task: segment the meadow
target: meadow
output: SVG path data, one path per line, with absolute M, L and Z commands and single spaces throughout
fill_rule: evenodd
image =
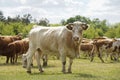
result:
M 44 71 L 43 73 L 39 73 L 36 63 L 35 59 L 34 62 L 34 67 L 32 69 L 32 74 L 30 74 L 26 73 L 26 69 L 24 68 L 22 68 L 21 59 L 20 57 L 17 64 L 12 65 L 9 63 L 10 64 L 5 64 L 5 57 L 0 56 L 0 80 L 120 80 L 120 62 L 114 62 L 110 60 L 106 61 L 104 62 L 106 63 L 101 63 L 101 62 L 96 56 L 95 59 L 93 62 L 88 61 L 90 60 L 88 59 L 81 58 L 79 59 L 74 59 L 73 65 L 72 68 L 72 74 L 63 74 L 61 71 L 61 65 L 62 67 L 61 61 L 56 59 L 52 58 L 48 61 L 48 66 L 46 67 L 44 67 Z M 67 62 L 68 64 L 68 61 Z

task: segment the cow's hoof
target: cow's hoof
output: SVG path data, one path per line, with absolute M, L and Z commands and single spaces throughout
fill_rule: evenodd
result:
M 71 74 L 73 72 L 69 71 L 67 73 Z
M 31 64 L 31 67 L 33 67 L 33 64 Z
M 43 70 L 39 72 L 41 73 L 45 72 L 43 71 Z
M 27 71 L 27 73 L 31 74 L 31 71 Z
M 104 61 L 100 61 L 103 63 L 104 63 Z
M 63 72 L 63 74 L 67 74 L 67 72 Z
M 26 68 L 26 66 L 23 66 L 23 68 Z
M 44 62 L 43 65 L 43 67 L 46 67 L 47 66 L 47 62 Z
M 43 74 L 44 70 L 39 70 L 41 74 L 42 72 Z
M 62 71 L 63 74 L 66 74 L 66 71 Z

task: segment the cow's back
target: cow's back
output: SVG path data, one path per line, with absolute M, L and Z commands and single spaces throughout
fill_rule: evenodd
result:
M 14 41 L 9 37 L 6 37 L 0 36 L 0 49 L 3 49 L 10 43 Z
M 32 30 L 31 30 L 29 38 L 30 38 L 30 45 L 32 41 L 32 45 L 36 47 L 36 49 L 39 48 L 44 51 L 48 50 L 51 51 L 58 51 L 58 47 L 60 43 L 62 44 L 61 40 L 63 40 L 64 27 L 58 27 L 60 28 L 56 27 L 38 27 L 40 28 L 36 28 Z
M 29 42 L 29 46 L 30 48 L 32 44 L 32 48 L 37 49 L 39 48 L 43 53 L 51 53 L 52 51 L 52 54 L 56 54 L 55 55 L 61 52 L 61 51 L 65 51 L 63 52 L 68 54 L 65 54 L 72 57 L 75 57 L 76 56 L 76 53 L 79 54 L 78 52 L 75 51 L 79 48 L 76 48 L 72 40 L 72 33 L 65 28 L 67 27 L 38 27 L 40 28 L 35 28 L 30 31 L 29 40 L 30 40 Z M 75 54 L 73 54 L 74 52 Z

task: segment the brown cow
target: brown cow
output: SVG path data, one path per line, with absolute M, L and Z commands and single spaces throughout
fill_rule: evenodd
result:
M 10 53 L 10 48 L 9 50 L 8 44 L 17 40 L 21 40 L 21 36 L 17 36 L 19 35 L 15 36 L 0 36 L 0 55 L 8 57 L 7 58 L 6 63 L 8 63 L 10 57 L 13 57 L 13 54 Z M 12 64 L 12 60 L 11 58 L 11 62 Z
M 26 53 L 29 47 L 29 41 L 27 37 L 26 39 L 18 40 L 8 44 L 8 48 L 9 47 L 12 54 L 15 55 L 16 58 L 14 62 L 14 56 L 13 59 L 13 63 L 16 62 L 17 62 L 18 55 L 22 55 L 22 54 Z
M 84 55 L 89 56 L 90 56 L 90 54 L 93 48 L 93 41 L 89 39 L 85 40 L 82 40 L 82 42 L 80 46 L 80 51 L 87 53 Z
M 112 39 L 106 38 L 97 38 L 93 40 L 93 48 L 91 52 L 91 63 L 93 61 L 94 57 L 94 53 L 97 53 L 98 55 L 98 56 L 103 63 L 104 61 L 102 58 L 102 52 L 100 51 L 106 50 L 106 47 L 111 43 Z

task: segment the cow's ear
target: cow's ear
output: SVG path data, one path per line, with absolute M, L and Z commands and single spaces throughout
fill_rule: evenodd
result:
M 82 23 L 82 27 L 84 31 L 85 30 L 88 29 L 89 25 L 88 25 L 84 23 L 83 25 Z
M 70 23 L 66 25 L 66 28 L 70 30 L 74 29 L 73 28 L 73 23 Z

